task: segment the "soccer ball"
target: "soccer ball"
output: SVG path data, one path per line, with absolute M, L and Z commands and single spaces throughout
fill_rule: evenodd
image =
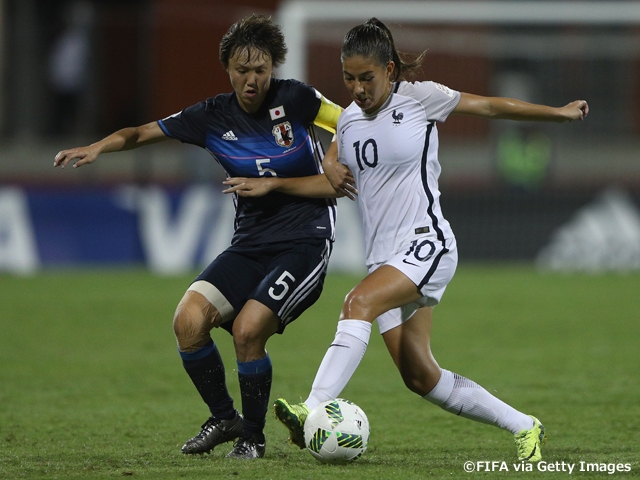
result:
M 366 415 L 363 410 L 354 403 L 348 400 L 338 398 L 320 404 L 308 414 L 304 427 L 304 434 L 306 447 L 316 459 L 323 463 L 347 463 L 356 459 L 364 453 L 368 444 L 370 432 L 369 423 Z

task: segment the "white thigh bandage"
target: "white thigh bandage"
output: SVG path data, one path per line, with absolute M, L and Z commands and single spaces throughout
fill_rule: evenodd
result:
M 235 310 L 229 302 L 219 290 L 219 289 L 209 282 L 202 280 L 200 280 L 193 283 L 188 289 L 188 291 L 194 291 L 199 293 L 205 297 L 217 310 L 221 318 L 221 323 L 224 323 L 234 318 L 235 314 Z

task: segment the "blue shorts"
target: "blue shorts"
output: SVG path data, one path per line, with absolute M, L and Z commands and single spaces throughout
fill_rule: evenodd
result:
M 330 240 L 309 238 L 284 242 L 252 246 L 230 246 L 196 277 L 194 282 L 202 280 L 214 285 L 234 309 L 228 320 L 220 326 L 232 333 L 233 321 L 248 300 L 253 299 L 268 307 L 281 320 L 278 333 L 282 333 L 287 325 L 298 317 L 318 299 L 322 291 L 332 244 Z

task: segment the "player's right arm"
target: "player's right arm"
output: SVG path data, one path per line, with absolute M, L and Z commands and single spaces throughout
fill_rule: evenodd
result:
M 347 166 L 339 162 L 338 155 L 337 141 L 334 140 L 325 155 L 322 164 L 324 173 L 334 189 L 353 201 L 358 194 L 353 175 Z
M 62 169 L 72 160 L 78 160 L 73 164 L 73 168 L 92 163 L 97 158 L 99 154 L 113 152 L 129 150 L 168 139 L 167 137 L 157 122 L 153 122 L 136 127 L 130 127 L 119 130 L 111 134 L 99 141 L 84 147 L 79 147 L 61 151 L 57 154 L 54 160 L 54 167 L 60 166 Z

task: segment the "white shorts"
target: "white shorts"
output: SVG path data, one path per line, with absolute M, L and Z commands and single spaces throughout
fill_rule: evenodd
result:
M 377 318 L 378 327 L 381 334 L 400 325 L 412 317 L 419 308 L 438 304 L 448 284 L 452 279 L 456 269 L 458 260 L 457 246 L 455 238 L 447 239 L 444 246 L 439 242 L 423 237 L 412 240 L 397 254 L 385 262 L 373 265 L 369 269 L 370 274 L 382 265 L 390 265 L 401 271 L 418 287 L 423 297 L 415 302 L 388 311 Z

